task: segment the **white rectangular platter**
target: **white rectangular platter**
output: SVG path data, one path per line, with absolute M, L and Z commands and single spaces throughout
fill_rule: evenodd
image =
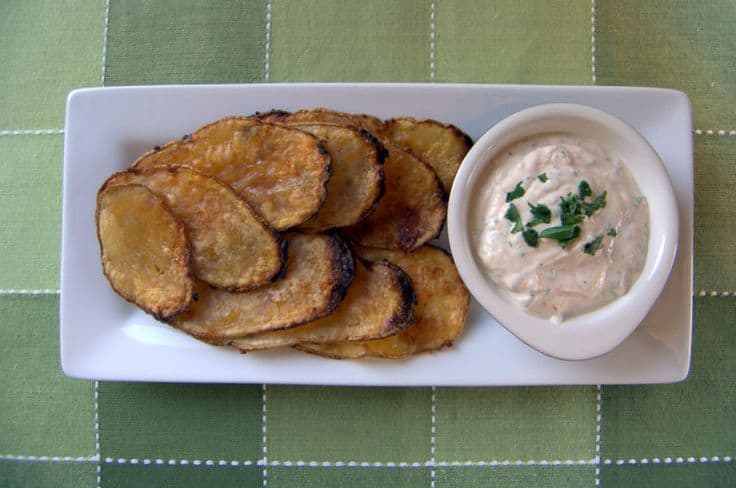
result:
M 688 98 L 681 92 L 653 88 L 424 84 L 258 84 L 252 85 L 154 86 L 83 89 L 71 93 L 67 104 L 64 153 L 60 316 L 61 362 L 64 372 L 71 377 L 104 380 L 345 385 L 391 385 L 395 386 L 448 385 L 622 384 L 674 382 L 686 378 L 690 364 L 692 317 L 693 208 L 693 160 L 691 111 Z M 526 107 L 549 102 L 574 102 L 602 109 L 627 121 L 646 137 L 664 161 L 675 188 L 680 214 L 680 240 L 677 260 L 665 290 L 641 326 L 620 347 L 597 359 L 574 362 L 551 359 L 519 341 L 473 301 L 464 333 L 452 348 L 399 361 L 375 359 L 335 361 L 289 350 L 259 352 L 243 355 L 231 350 L 203 344 L 157 321 L 114 294 L 101 271 L 94 219 L 96 191 L 111 173 L 124 169 L 147 149 L 192 132 L 201 125 L 227 115 L 250 114 L 275 108 L 287 110 L 317 107 L 372 114 L 384 118 L 400 116 L 431 118 L 457 125 L 475 139 L 504 117 Z M 444 235 L 439 243 L 447 248 Z

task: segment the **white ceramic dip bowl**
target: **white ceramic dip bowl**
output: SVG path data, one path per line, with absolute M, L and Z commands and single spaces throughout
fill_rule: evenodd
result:
M 460 166 L 451 191 L 448 210 L 448 231 L 451 250 L 460 275 L 477 301 L 500 323 L 525 343 L 546 354 L 560 359 L 575 360 L 589 359 L 609 352 L 626 339 L 644 319 L 665 286 L 676 256 L 678 233 L 678 211 L 670 178 L 660 158 L 649 144 L 635 129 L 612 115 L 590 107 L 572 104 L 548 104 L 525 109 L 506 118 L 487 131 L 473 146 Z M 520 140 L 536 135 L 560 132 L 594 141 L 608 154 L 624 163 L 647 201 L 649 209 L 649 234 L 647 255 L 641 274 L 626 294 L 595 310 L 565 319 L 561 324 L 554 324 L 551 320 L 530 314 L 511 301 L 488 276 L 481 263 L 471 231 L 481 189 L 497 154 Z

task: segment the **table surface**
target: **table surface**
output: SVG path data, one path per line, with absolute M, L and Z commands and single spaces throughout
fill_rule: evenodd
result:
M 455 486 L 733 486 L 736 482 L 736 393 L 733 370 L 736 365 L 736 204 L 736 33 L 736 6 L 729 0 L 511 1 L 407 1 L 315 0 L 308 2 L 226 0 L 207 7 L 192 0 L 16 1 L 4 3 L 0 17 L 0 324 L 0 486 Z M 694 115 L 695 177 L 695 306 L 692 367 L 688 380 L 673 385 L 481 388 L 370 388 L 122 383 L 81 381 L 64 378 L 58 363 L 58 318 L 60 195 L 66 93 L 78 87 L 184 83 L 254 83 L 301 81 L 378 81 L 660 86 L 681 89 L 690 96 Z

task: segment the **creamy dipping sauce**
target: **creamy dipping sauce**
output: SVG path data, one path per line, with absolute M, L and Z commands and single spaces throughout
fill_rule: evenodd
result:
M 486 274 L 510 300 L 530 313 L 559 323 L 566 318 L 597 309 L 627 293 L 640 274 L 646 260 L 649 235 L 649 211 L 647 202 L 623 162 L 615 159 L 592 141 L 562 133 L 549 133 L 527 138 L 499 152 L 478 185 L 471 235 L 482 268 Z M 569 194 L 578 195 L 581 181 L 587 182 L 594 197 L 606 191 L 606 206 L 587 216 L 579 225 L 581 234 L 563 249 L 557 240 L 539 237 L 537 247 L 530 247 L 520 232 L 512 233 L 513 224 L 505 216 L 511 203 L 517 207 L 525 227 L 533 218 L 529 205 L 545 204 L 551 212 L 550 222 L 531 227 L 540 233 L 546 228 L 560 225 L 560 199 Z M 512 192 L 520 181 L 524 195 L 507 203 L 507 193 Z M 585 250 L 597 237 L 599 246 L 592 255 Z

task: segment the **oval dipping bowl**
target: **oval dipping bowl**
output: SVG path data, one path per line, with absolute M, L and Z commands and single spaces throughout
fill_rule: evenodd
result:
M 677 250 L 679 218 L 673 188 L 668 174 L 660 158 L 644 137 L 628 124 L 610 114 L 587 106 L 572 104 L 545 104 L 525 109 L 504 119 L 481 136 L 465 157 L 458 171 L 450 195 L 448 210 L 448 231 L 450 247 L 460 275 L 479 304 L 501 324 L 526 344 L 552 357 L 568 360 L 585 360 L 605 354 L 623 342 L 642 322 L 665 286 L 674 262 Z M 510 301 L 487 275 L 476 252 L 472 230 L 475 205 L 497 154 L 514 143 L 532 136 L 547 133 L 566 133 L 595 141 L 611 156 L 623 162 L 647 199 L 649 208 L 649 237 L 646 261 L 639 277 L 625 295 L 593 311 L 567 318 L 559 324 L 531 314 Z

